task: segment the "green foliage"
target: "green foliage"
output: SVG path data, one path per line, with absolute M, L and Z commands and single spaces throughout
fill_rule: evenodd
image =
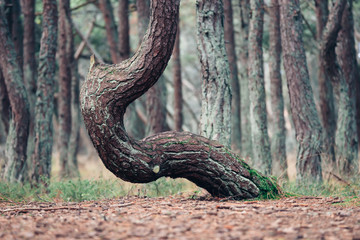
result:
M 139 195 L 142 196 L 153 197 L 166 196 L 178 194 L 186 190 L 186 183 L 184 182 L 173 179 L 163 177 L 151 183 L 143 184 L 139 190 Z

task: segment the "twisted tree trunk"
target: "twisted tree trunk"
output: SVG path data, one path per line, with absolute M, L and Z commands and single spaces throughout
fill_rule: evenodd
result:
M 217 142 L 189 133 L 165 132 L 137 141 L 128 136 L 124 127 L 123 118 L 127 106 L 154 85 L 166 67 L 172 52 L 175 40 L 178 22 L 179 0 L 162 1 L 158 0 L 152 0 L 152 13 L 149 28 L 140 47 L 133 57 L 115 65 L 98 64 L 94 59 L 91 63 L 89 73 L 81 90 L 81 106 L 83 117 L 91 139 L 105 166 L 117 176 L 126 181 L 142 183 L 153 181 L 166 175 L 173 178 L 182 177 L 186 178 L 209 191 L 213 196 L 231 196 L 238 199 L 251 198 L 259 196 L 277 195 L 278 189 L 272 181 L 255 171 Z

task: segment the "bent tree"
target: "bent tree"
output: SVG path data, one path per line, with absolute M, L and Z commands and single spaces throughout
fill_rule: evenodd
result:
M 126 132 L 123 119 L 127 106 L 142 95 L 155 84 L 167 65 L 173 49 L 178 25 L 179 0 L 152 0 L 151 5 L 151 15 L 149 27 L 141 45 L 133 57 L 118 64 L 113 65 L 101 64 L 92 59 L 88 75 L 81 89 L 81 106 L 84 122 L 94 145 L 105 166 L 118 177 L 126 181 L 137 183 L 144 183 L 153 181 L 164 176 L 175 178 L 180 177 L 186 178 L 205 189 L 214 196 L 230 196 L 237 199 L 251 198 L 259 196 L 278 195 L 278 188 L 272 181 L 250 167 L 219 143 L 188 132 L 165 132 L 140 140 L 132 139 Z

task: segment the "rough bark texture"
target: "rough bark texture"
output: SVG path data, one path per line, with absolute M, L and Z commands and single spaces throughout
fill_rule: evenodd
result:
M 359 141 L 356 129 L 356 94 L 360 94 L 360 93 L 355 91 L 355 81 L 359 81 L 359 71 L 356 58 L 356 54 L 354 34 L 354 22 L 352 12 L 352 1 L 347 1 L 346 5 L 342 15 L 341 24 L 341 29 L 338 35 L 337 47 L 336 49 L 339 63 L 344 76 L 344 82 L 339 82 L 339 83 L 348 86 L 340 86 L 339 112 L 338 115 L 338 126 L 336 134 L 336 154 L 339 172 L 347 175 L 358 173 L 359 169 L 358 156 L 358 141 Z
M 269 138 L 267 130 L 267 118 L 266 101 L 264 80 L 263 63 L 262 41 L 263 33 L 264 4 L 262 0 L 250 0 L 251 10 L 252 13 L 250 18 L 249 39 L 249 61 L 248 65 L 249 77 L 250 112 L 251 133 L 253 153 L 252 159 L 254 167 L 267 174 L 271 174 L 271 164 L 272 166 Z
M 323 154 L 325 162 L 327 160 L 328 166 L 335 169 L 335 143 L 336 121 L 335 107 L 334 104 L 333 88 L 330 77 L 327 75 L 325 67 L 325 59 L 321 55 L 320 51 L 318 57 L 319 66 L 318 71 L 319 93 L 320 103 L 319 101 L 320 108 L 320 112 L 322 123 L 324 130 L 324 150 L 326 155 Z M 328 16 L 328 0 L 316 0 L 315 3 L 316 9 L 317 25 L 317 39 L 319 43 L 321 43 L 323 32 L 327 22 Z
M 241 24 L 240 53 L 239 55 L 240 59 L 240 70 L 239 68 L 240 77 L 241 115 L 241 151 L 240 155 L 248 160 L 252 158 L 252 142 L 251 137 L 250 118 L 250 105 L 249 92 L 248 65 L 248 46 L 249 26 L 249 22 L 250 4 L 249 0 L 239 0 L 241 17 Z
M 57 20 L 58 22 L 57 4 L 57 0 L 43 0 L 43 13 L 42 34 L 40 46 L 38 76 L 36 97 L 35 118 L 36 119 L 34 131 L 35 135 L 35 145 L 34 152 L 32 156 L 32 174 L 31 178 L 33 182 L 38 183 L 50 178 L 51 169 L 53 134 L 53 126 L 52 121 L 54 110 L 54 76 L 56 68 L 55 60 L 57 41 Z
M 118 63 L 120 60 L 120 55 L 118 49 L 118 37 L 117 26 L 116 26 L 114 17 L 113 13 L 113 9 L 110 0 L 99 0 L 99 6 L 101 11 L 102 11 L 105 23 L 106 34 L 108 43 L 110 48 L 110 52 L 111 58 L 113 63 Z
M 134 182 L 148 182 L 153 181 L 163 176 L 178 177 L 184 177 L 194 182 L 216 196 L 231 196 L 238 199 L 255 197 L 260 195 L 277 194 L 277 188 L 271 181 L 250 168 L 242 161 L 238 160 L 221 145 L 203 137 L 188 133 L 165 132 L 145 139 L 141 141 L 136 141 L 127 135 L 123 123 L 123 116 L 128 105 L 154 85 L 164 70 L 170 58 L 175 40 L 178 22 L 179 0 L 152 0 L 152 13 L 149 28 L 142 44 L 133 57 L 117 65 L 105 65 L 91 61 L 89 73 L 81 91 L 81 105 L 84 121 L 94 145 L 106 167 L 116 175 L 124 180 Z
M 182 87 L 181 65 L 180 54 L 180 34 L 179 25 L 173 51 L 172 57 L 173 65 L 174 97 L 174 121 L 175 129 L 176 131 L 180 131 L 182 130 L 183 118 L 182 107 L 183 109 Z
M 119 3 L 118 10 L 119 22 L 118 26 L 119 40 L 119 61 L 122 61 L 130 57 L 130 47 L 129 26 L 129 22 L 128 9 L 129 1 L 127 0 L 120 0 Z
M 292 117 L 294 122 L 298 147 L 296 168 L 297 172 L 297 182 L 300 183 L 306 181 L 322 181 L 322 175 L 321 162 L 322 130 L 316 109 L 309 77 L 304 46 L 302 38 L 302 17 L 298 0 L 280 0 L 281 22 L 281 32 L 283 55 L 284 64 L 287 80 L 290 98 Z
M 233 151 L 240 152 L 241 146 L 241 114 L 240 89 L 240 85 L 238 76 L 237 59 L 235 48 L 235 42 L 233 21 L 232 0 L 224 0 L 224 31 L 225 43 L 230 69 L 231 82 L 232 94 L 232 114 L 231 118 L 232 122 L 231 129 L 232 133 L 231 140 L 231 147 Z
M 70 38 L 72 37 L 69 33 L 67 25 L 69 24 L 67 20 L 67 15 L 70 9 L 69 0 L 59 0 L 59 42 L 58 46 L 59 62 L 59 96 L 58 100 L 59 122 L 59 146 L 61 171 L 61 175 L 64 177 L 70 175 L 70 170 L 68 160 L 68 147 L 71 131 L 71 79 L 72 81 L 71 72 L 71 62 L 69 62 L 68 47 L 70 43 Z
M 202 0 L 197 0 L 197 22 L 198 50 L 201 64 L 202 78 L 202 112 L 200 126 L 201 135 L 205 136 L 213 140 L 216 140 L 227 147 L 231 147 L 231 97 L 230 74 L 230 70 L 225 47 L 224 36 L 223 13 L 223 6 L 222 1 L 218 1 L 212 0 L 208 1 Z
M 269 64 L 271 88 L 271 107 L 274 120 L 273 125 L 273 135 L 271 141 L 271 152 L 273 164 L 272 165 L 272 173 L 277 176 L 283 176 L 287 179 L 286 141 L 286 134 L 284 114 L 284 104 L 282 88 L 281 67 L 281 43 L 280 20 L 280 8 L 278 0 L 272 0 L 271 3 L 269 32 L 270 37 L 269 60 Z
M 10 182 L 23 181 L 26 167 L 26 158 L 27 142 L 29 127 L 29 105 L 25 86 L 22 78 L 21 69 L 17 61 L 15 47 L 10 35 L 3 6 L 5 1 L 0 0 L 0 65 L 4 76 L 6 88 L 8 93 L 9 101 L 11 106 L 12 116 L 9 128 L 9 132 L 7 137 L 5 157 L 5 167 L 2 173 L 2 179 L 6 180 Z

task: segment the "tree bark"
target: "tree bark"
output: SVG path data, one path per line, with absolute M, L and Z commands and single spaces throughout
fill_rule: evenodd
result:
M 50 179 L 53 139 L 53 126 L 52 121 L 54 110 L 54 77 L 56 69 L 55 59 L 57 43 L 57 23 L 58 19 L 57 4 L 57 0 L 43 0 L 43 27 L 40 47 L 38 75 L 35 111 L 35 127 L 34 131 L 35 137 L 35 145 L 34 152 L 32 156 L 32 162 L 33 166 L 31 179 L 35 183 L 45 182 Z
M 69 0 L 59 0 L 59 42 L 58 46 L 59 62 L 59 96 L 58 100 L 59 122 L 59 145 L 61 172 L 62 177 L 69 176 L 71 169 L 69 168 L 68 155 L 68 147 L 71 131 L 71 82 L 72 78 L 71 73 L 71 62 L 69 62 L 68 47 L 69 47 L 71 35 L 69 35 L 67 24 L 67 15 L 70 8 L 70 4 Z
M 322 135 L 322 128 L 317 113 L 310 83 L 302 35 L 302 16 L 298 0 L 280 0 L 281 22 L 281 32 L 283 55 L 284 64 L 287 80 L 290 98 L 292 117 L 294 122 L 298 147 L 296 168 L 297 172 L 297 182 L 302 183 L 308 181 L 313 182 L 322 181 L 321 157 Z
M 122 61 L 130 57 L 130 48 L 129 27 L 129 23 L 128 8 L 129 1 L 127 0 L 120 0 L 119 3 L 118 9 L 119 21 L 118 27 L 119 39 L 119 61 Z
M 117 26 L 116 26 L 114 17 L 113 13 L 113 9 L 110 0 L 99 0 L 99 7 L 104 17 L 106 33 L 108 43 L 110 48 L 110 52 L 111 58 L 113 63 L 118 63 L 120 60 L 120 55 L 118 49 L 118 37 Z
M 182 87 L 181 65 L 180 52 L 180 29 L 178 25 L 178 29 L 175 42 L 174 49 L 172 57 L 173 64 L 174 92 L 174 119 L 175 131 L 182 131 L 183 119 L 183 115 L 182 110 L 183 106 Z
M 8 93 L 7 93 L 5 81 L 4 76 L 1 69 L 0 70 L 0 114 L 2 123 L 4 128 L 4 132 L 1 135 L 6 138 L 8 134 L 9 129 L 9 125 L 11 116 L 11 106 L 9 100 Z
M 262 42 L 263 30 L 264 4 L 262 0 L 250 0 L 251 9 L 252 13 L 250 18 L 249 41 L 249 62 L 248 66 L 249 74 L 249 84 L 250 106 L 250 114 L 251 132 L 253 152 L 253 166 L 266 174 L 271 174 L 271 164 L 272 166 L 269 138 L 267 130 L 267 117 L 266 102 L 264 81 L 263 64 Z
M 21 1 L 23 16 L 24 14 L 24 30 L 23 47 L 24 45 L 23 63 L 24 81 L 28 91 L 29 96 L 29 100 L 32 110 L 34 107 L 36 90 L 37 68 L 35 53 L 36 48 L 35 47 L 35 0 L 23 0 Z
M 146 101 L 147 125 L 147 129 L 146 131 L 147 135 L 163 132 L 170 130 L 166 122 L 166 117 L 167 109 L 166 111 L 167 92 L 165 79 L 162 75 L 155 85 L 147 91 L 146 96 Z M 150 14 L 149 5 L 149 0 L 142 0 L 140 12 L 138 12 L 145 15 L 139 16 L 139 23 L 146 28 L 141 27 L 141 29 L 146 31 L 146 29 L 149 23 Z M 142 36 L 140 38 L 140 42 L 145 33 L 146 32 L 142 32 Z
M 202 78 L 203 82 L 202 87 L 202 111 L 200 127 L 201 134 L 213 140 L 216 140 L 227 147 L 231 147 L 231 98 L 230 75 L 230 70 L 225 48 L 223 18 L 223 6 L 222 1 L 218 1 L 212 0 L 208 1 L 202 0 L 197 0 L 197 23 L 198 49 L 201 65 Z
M 0 65 L 3 72 L 6 87 L 11 107 L 11 114 L 12 116 L 9 128 L 9 132 L 6 143 L 5 162 L 5 167 L 3 172 L 2 170 L 2 178 L 10 182 L 23 181 L 27 173 L 25 172 L 26 168 L 26 155 L 29 126 L 29 103 L 27 97 L 26 89 L 23 82 L 21 69 L 17 61 L 15 47 L 10 35 L 7 22 L 3 6 L 5 1 L 1 0 L 0 3 Z
M 79 89 L 78 62 L 74 58 L 74 52 L 75 54 L 74 45 L 73 22 L 72 20 L 70 6 L 70 0 L 69 2 L 69 6 L 66 10 L 66 36 L 67 40 L 66 51 L 68 61 L 67 62 L 70 74 L 71 79 L 70 80 L 70 97 L 71 97 L 69 106 L 70 110 L 70 119 L 71 124 L 70 129 L 68 147 L 66 166 L 65 168 L 67 177 L 76 178 L 80 177 L 79 173 L 77 157 L 79 136 L 80 132 L 80 118 Z
M 274 117 L 273 134 L 271 141 L 271 153 L 273 162 L 272 171 L 274 175 L 282 176 L 286 179 L 288 178 L 287 173 L 286 146 L 286 134 L 284 114 L 284 104 L 282 88 L 281 67 L 281 42 L 280 19 L 280 8 L 278 0 L 271 0 L 270 17 L 269 34 L 270 36 L 269 63 L 271 90 L 271 103 L 272 113 Z
M 326 60 L 321 56 L 321 52 L 319 50 L 318 58 L 319 66 L 318 73 L 320 105 L 320 112 L 322 123 L 324 130 L 324 150 L 326 154 L 323 160 L 329 160 L 327 165 L 334 169 L 336 168 L 335 163 L 335 143 L 336 121 L 335 107 L 334 104 L 333 87 L 331 83 L 330 77 L 327 75 L 324 61 Z M 326 25 L 328 17 L 328 0 L 316 0 L 315 3 L 316 9 L 317 25 L 317 39 L 320 44 L 322 40 L 323 31 Z
M 339 64 L 343 73 L 344 80 L 340 79 L 339 85 L 340 84 L 345 86 L 340 86 L 339 110 L 338 115 L 338 126 L 336 134 L 336 154 L 339 171 L 345 175 L 350 175 L 357 174 L 359 170 L 358 157 L 358 143 L 359 141 L 356 129 L 356 95 L 360 95 L 355 89 L 355 82 L 359 80 L 359 71 L 356 58 L 356 54 L 354 34 L 354 22 L 352 12 L 352 1 L 346 1 L 341 20 L 341 29 L 338 34 L 336 51 L 337 53 Z
M 225 18 L 224 25 L 224 33 L 226 50 L 229 63 L 231 80 L 232 96 L 232 107 L 231 111 L 232 115 L 231 120 L 232 118 L 231 129 L 232 127 L 231 146 L 232 150 L 239 153 L 241 148 L 241 111 L 240 87 L 238 75 L 237 60 L 236 52 L 235 47 L 235 42 L 233 21 L 232 0 L 224 0 L 224 14 Z
M 241 19 L 241 26 L 240 33 L 241 31 L 240 46 L 240 67 L 239 71 L 240 73 L 240 77 L 241 117 L 241 151 L 240 155 L 248 160 L 252 159 L 252 142 L 251 137 L 250 118 L 250 105 L 249 90 L 248 67 L 248 48 L 249 26 L 250 4 L 249 0 L 239 0 Z
M 172 52 L 176 36 L 178 22 L 179 0 L 160 1 L 152 0 L 152 13 L 149 28 L 140 47 L 133 57 L 128 60 L 116 65 L 97 64 L 95 60 L 91 61 L 89 73 L 81 91 L 81 105 L 84 121 L 94 145 L 106 167 L 117 176 L 127 181 L 143 183 L 152 181 L 164 176 L 187 178 L 207 190 L 215 196 L 231 196 L 238 199 L 248 198 L 270 194 L 277 195 L 277 188 L 272 182 L 247 166 L 242 160 L 238 160 L 221 145 L 205 138 L 189 133 L 166 132 L 138 141 L 129 137 L 124 129 L 123 118 L 127 106 L 154 85 L 166 67 Z

